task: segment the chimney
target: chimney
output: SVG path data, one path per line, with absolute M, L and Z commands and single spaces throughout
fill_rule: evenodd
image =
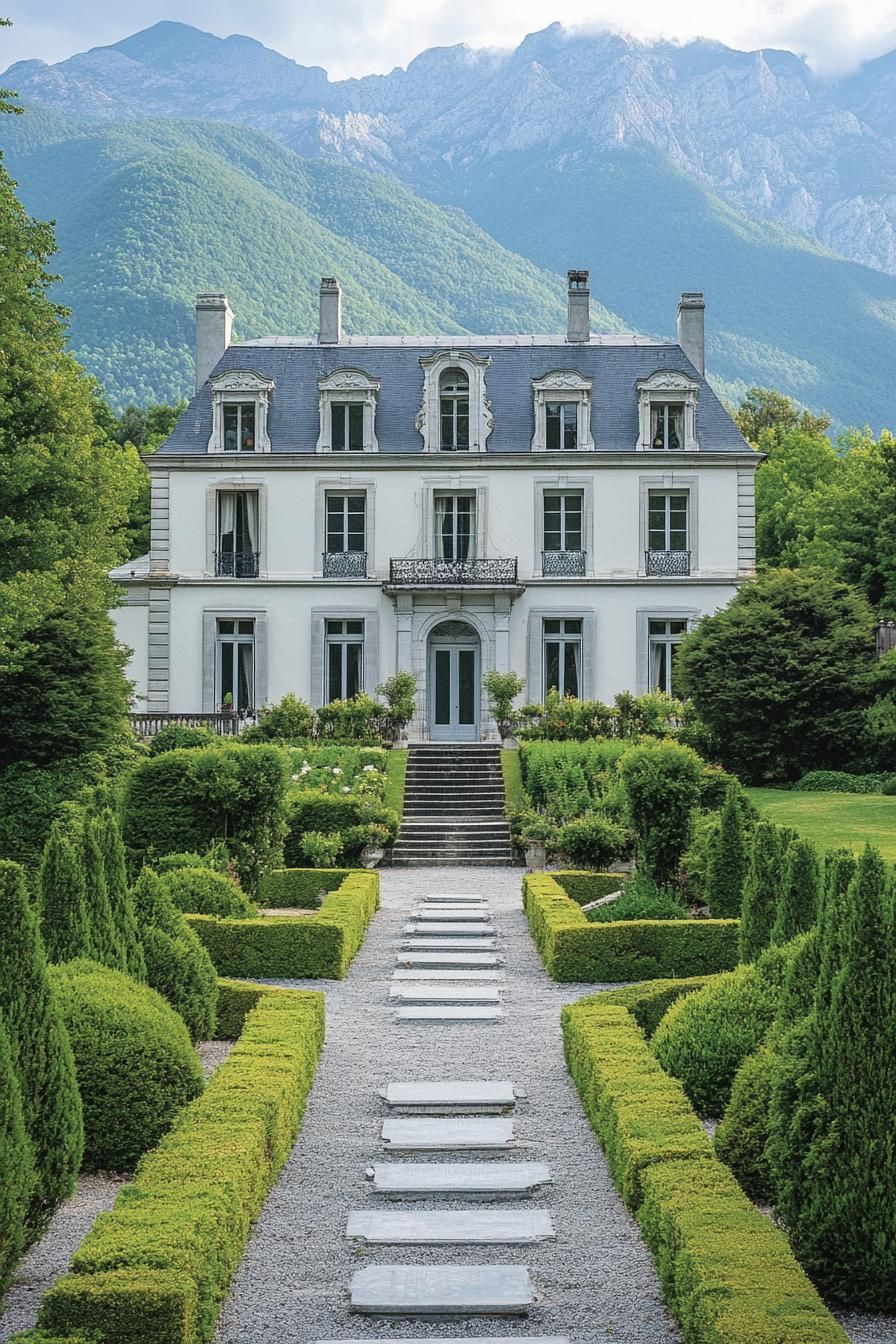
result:
M 338 280 L 332 277 L 322 277 L 320 287 L 319 328 L 318 340 L 320 344 L 336 344 L 342 339 L 342 299 L 341 290 Z
M 197 391 L 203 386 L 231 341 L 233 314 L 226 294 L 220 293 L 197 294 L 195 309 L 195 383 Z
M 569 270 L 568 275 L 567 316 L 567 342 L 589 342 L 590 336 L 590 307 L 589 272 L 585 270 Z
M 703 292 L 686 292 L 681 294 L 677 314 L 677 334 L 678 342 L 684 353 L 702 376 L 705 371 L 705 353 L 704 322 L 705 306 Z

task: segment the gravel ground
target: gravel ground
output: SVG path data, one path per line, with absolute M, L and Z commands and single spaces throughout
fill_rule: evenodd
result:
M 560 1007 L 595 987 L 553 984 L 541 966 L 520 907 L 520 869 L 458 870 L 383 870 L 382 905 L 346 981 L 324 986 L 327 999 L 327 1042 L 299 1141 L 254 1230 L 218 1325 L 217 1344 L 308 1344 L 315 1340 L 514 1336 L 567 1333 L 576 1344 L 671 1344 L 681 1337 L 663 1306 L 652 1259 L 616 1192 L 564 1065 L 559 1024 Z M 376 1091 L 390 1081 L 442 1079 L 508 1079 L 528 1094 L 516 1107 L 517 1134 L 525 1141 L 515 1157 L 549 1162 L 555 1181 L 530 1203 L 553 1214 L 558 1241 L 530 1247 L 378 1248 L 366 1251 L 351 1247 L 343 1237 L 349 1210 L 375 1207 L 363 1172 L 381 1153 L 378 1136 L 385 1109 Z M 499 950 L 507 956 L 505 1019 L 498 1024 L 399 1024 L 387 996 L 402 925 L 417 897 L 428 891 L 478 891 L 489 897 L 498 932 Z M 541 1301 L 526 1320 L 386 1324 L 349 1316 L 348 1289 L 352 1272 L 368 1263 L 443 1264 L 528 1264 Z M 413 1209 L 466 1207 L 460 1201 L 414 1202 Z
M 196 1047 L 206 1080 L 210 1078 L 219 1065 L 228 1057 L 235 1043 L 234 1041 L 216 1041 L 200 1042 Z

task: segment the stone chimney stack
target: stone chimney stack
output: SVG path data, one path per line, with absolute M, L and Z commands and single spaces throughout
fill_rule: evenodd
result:
M 703 292 L 686 292 L 681 294 L 677 314 L 677 333 L 678 343 L 685 354 L 701 375 L 705 373 L 705 344 L 704 327 L 705 305 Z
M 589 272 L 585 270 L 569 270 L 568 275 L 567 316 L 567 341 L 573 343 L 589 342 L 590 337 L 590 305 Z
M 322 277 L 320 287 L 319 326 L 319 344 L 336 344 L 342 339 L 342 295 L 338 279 L 331 277 Z
M 231 342 L 233 314 L 225 293 L 207 293 L 197 295 L 195 307 L 195 383 L 197 391 L 203 386 L 217 363 Z

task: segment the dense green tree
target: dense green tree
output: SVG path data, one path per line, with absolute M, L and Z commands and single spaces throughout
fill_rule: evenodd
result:
M 676 662 L 680 689 L 693 699 L 698 714 L 711 731 L 724 764 L 750 780 L 795 778 L 809 768 L 847 767 L 861 760 L 867 745 L 867 714 L 874 692 L 869 680 L 875 657 L 874 615 L 863 597 L 821 570 L 773 570 L 744 585 L 727 608 L 704 618 L 680 645 Z
M 29 899 L 23 868 L 11 861 L 0 861 L 0 1010 L 10 1042 L 13 1065 L 20 1084 L 24 1122 L 33 1151 L 37 1179 L 32 1192 L 27 1220 L 32 1238 L 42 1230 L 55 1207 L 72 1192 L 83 1152 L 82 1108 L 76 1082 L 73 1056 L 60 1011 L 48 979 L 45 953 L 35 909 Z M 0 1100 L 5 1091 L 0 1083 Z
M 747 391 L 734 415 L 735 420 L 744 436 L 754 447 L 767 451 L 770 444 L 797 429 L 812 437 L 820 437 L 830 428 L 830 417 L 823 413 L 819 415 L 801 407 L 789 397 L 773 389 L 754 386 Z
M 808 932 L 814 925 L 818 912 L 821 882 L 821 870 L 816 849 L 812 842 L 797 836 L 789 845 L 785 856 L 774 923 L 772 930 L 772 942 L 783 945 L 801 933 Z
M 108 891 L 103 852 L 103 826 L 99 817 L 87 815 L 83 829 L 83 858 L 87 920 L 90 933 L 91 953 L 93 960 L 113 969 L 127 971 L 127 959 L 121 936 L 114 917 Z
M 38 877 L 38 889 L 41 932 L 48 959 L 52 962 L 63 962 L 91 954 L 91 942 L 88 918 L 85 876 L 81 850 L 65 831 L 63 824 L 57 821 L 53 824 L 43 854 Z
M 621 758 L 620 766 L 628 819 L 636 836 L 638 868 L 660 884 L 670 883 L 675 877 L 682 857 L 690 841 L 692 814 L 699 801 L 703 767 L 700 757 L 690 748 L 672 741 L 656 741 L 634 747 Z
M 782 829 L 769 820 L 762 818 L 754 830 L 744 882 L 738 946 L 740 961 L 753 962 L 770 943 L 776 914 L 782 866 L 785 856 L 782 841 Z
M 126 855 L 118 819 L 112 810 L 107 807 L 101 810 L 97 819 L 97 840 L 101 849 L 108 901 L 110 905 L 113 923 L 124 955 L 123 969 L 140 982 L 146 979 L 146 966 L 139 934 L 133 898 L 127 880 Z
M 825 433 L 814 435 L 801 428 L 795 428 L 779 436 L 765 435 L 762 446 L 767 456 L 756 474 L 756 553 L 760 567 L 797 567 L 806 563 L 808 550 L 815 537 L 818 518 L 810 503 L 813 496 L 823 484 L 833 481 L 839 469 L 839 460 L 834 447 Z
M 836 935 L 836 947 L 824 946 L 814 1009 L 785 1036 L 781 1048 L 782 1069 L 773 1082 L 768 1150 L 777 1196 L 776 1206 L 804 1266 L 821 1288 L 839 1301 L 873 1310 L 892 1311 L 896 1306 L 896 1110 L 896 1076 L 893 1069 L 893 1043 L 896 1038 L 896 922 L 892 875 L 878 851 L 868 847 L 860 859 L 845 902 L 845 925 Z M 832 920 L 823 920 L 825 944 L 835 935 Z
M 740 801 L 741 787 L 736 783 L 731 783 L 728 787 L 720 815 L 719 829 L 712 835 L 706 876 L 705 899 L 712 915 L 717 918 L 736 918 L 740 916 L 747 865 L 747 849 L 742 805 Z
M 217 1000 L 217 976 L 208 953 L 195 932 L 186 922 L 174 904 L 164 881 L 148 868 L 144 868 L 132 890 L 147 972 L 147 980 L 182 1016 L 193 1040 L 207 1039 L 214 1029 Z
M 27 1214 L 36 1179 L 33 1152 L 24 1124 L 20 1082 L 13 1065 L 9 1040 L 0 1011 L 0 1301 L 6 1290 L 12 1271 L 25 1243 Z

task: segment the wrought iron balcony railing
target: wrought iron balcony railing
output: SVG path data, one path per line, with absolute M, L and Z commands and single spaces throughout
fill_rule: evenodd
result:
M 390 560 L 390 582 L 395 585 L 416 586 L 443 585 L 449 586 L 470 585 L 515 585 L 517 581 L 517 558 L 487 558 L 463 560 L 449 560 L 434 558 L 403 558 Z
M 345 552 L 327 552 L 323 554 L 323 578 L 330 578 L 363 579 L 367 577 L 367 551 L 347 551 Z
M 542 576 L 547 577 L 566 577 L 585 576 L 585 552 L 580 550 L 542 551 Z
M 258 572 L 259 552 L 246 551 L 224 552 L 215 552 L 215 573 L 217 577 L 244 578 L 258 578 Z
M 690 572 L 690 564 L 691 552 L 687 550 L 647 550 L 645 554 L 646 563 L 645 567 L 647 576 L 688 576 Z

